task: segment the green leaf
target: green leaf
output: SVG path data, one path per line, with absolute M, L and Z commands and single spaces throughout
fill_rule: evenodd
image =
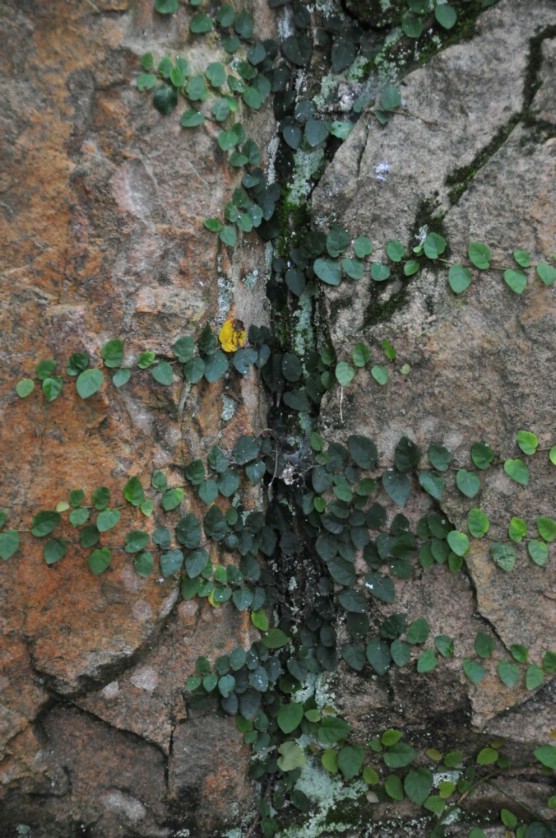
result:
M 434 640 L 435 647 L 440 654 L 444 657 L 453 657 L 454 651 L 454 643 L 453 639 L 445 635 L 437 635 Z
M 488 246 L 479 242 L 471 242 L 468 247 L 468 255 L 471 262 L 478 268 L 482 270 L 486 270 L 490 267 L 491 259 L 491 252 Z
M 544 684 L 544 671 L 538 666 L 533 664 L 528 666 L 525 675 L 525 682 L 527 690 L 533 690 Z
M 113 339 L 105 343 L 101 351 L 101 355 L 105 366 L 111 368 L 116 368 L 122 365 L 124 350 L 124 345 L 122 339 Z
M 423 250 L 428 259 L 435 260 L 445 251 L 447 244 L 445 239 L 437 233 L 431 232 L 426 237 L 423 243 Z
M 403 258 L 405 254 L 405 249 L 403 245 L 400 241 L 396 240 L 388 240 L 386 243 L 386 253 L 389 259 L 395 263 L 399 263 Z
M 204 34 L 210 31 L 214 28 L 214 24 L 212 18 L 202 12 L 197 12 L 192 17 L 190 21 L 190 31 L 195 34 Z
M 525 664 L 528 660 L 528 648 L 520 644 L 512 644 L 510 647 L 510 651 L 513 657 L 517 662 Z
M 292 771 L 298 768 L 302 768 L 306 762 L 306 758 L 304 752 L 296 742 L 288 741 L 281 744 L 278 748 L 280 755 L 277 760 L 277 764 L 281 771 L 286 772 Z
M 16 553 L 20 545 L 20 537 L 19 532 L 11 529 L 0 534 L 0 559 L 7 561 Z
M 197 74 L 192 76 L 187 80 L 185 90 L 187 98 L 192 102 L 202 102 L 208 97 L 208 89 L 203 75 Z
M 404 799 L 404 793 L 401 778 L 394 774 L 386 776 L 384 783 L 384 790 L 390 798 L 400 801 Z
M 382 475 L 382 485 L 388 495 L 395 504 L 401 507 L 405 504 L 409 497 L 411 490 L 410 482 L 407 475 L 399 473 L 393 469 L 389 469 Z
M 219 237 L 223 244 L 229 247 L 235 247 L 237 243 L 237 234 L 235 228 L 229 225 L 224 226 L 219 235 Z
M 165 511 L 170 511 L 176 509 L 182 502 L 184 495 L 184 489 L 180 487 L 173 487 L 165 491 L 162 497 L 162 506 Z
M 506 572 L 511 571 L 515 565 L 516 557 L 515 549 L 511 545 L 500 542 L 494 542 L 491 547 L 490 553 L 492 558 L 496 565 Z
M 44 544 L 43 551 L 43 555 L 45 562 L 49 565 L 56 563 L 64 557 L 67 551 L 67 542 L 61 539 L 55 539 L 50 539 Z
M 403 768 L 411 764 L 415 759 L 417 755 L 417 751 L 409 744 L 402 742 L 398 742 L 389 747 L 383 756 L 384 761 L 387 767 L 392 769 Z
M 458 556 L 462 557 L 466 555 L 469 550 L 469 540 L 465 533 L 454 530 L 447 534 L 447 541 L 452 551 Z
M 516 437 L 518 445 L 522 452 L 527 455 L 532 455 L 536 452 L 539 442 L 537 435 L 529 431 L 523 430 L 519 430 Z
M 53 531 L 60 521 L 60 513 L 53 511 L 41 511 L 34 516 L 32 520 L 31 532 L 36 537 L 44 537 Z
M 105 532 L 115 527 L 120 522 L 120 511 L 117 509 L 106 508 L 98 513 L 96 521 L 96 526 L 99 532 Z
M 155 5 L 155 10 L 160 14 L 171 14 L 175 13 L 178 9 L 178 0 L 156 0 Z
M 363 235 L 356 238 L 353 243 L 353 249 L 356 256 L 361 259 L 362 259 L 372 254 L 373 246 L 371 242 L 368 237 Z
M 271 628 L 263 638 L 262 642 L 265 647 L 269 649 L 276 649 L 281 648 L 289 644 L 290 639 L 280 628 Z
M 342 269 L 347 276 L 354 281 L 358 281 L 362 279 L 364 274 L 364 264 L 360 261 L 356 259 L 350 259 L 346 258 L 341 261 L 341 265 Z
M 471 683 L 478 686 L 484 678 L 485 672 L 483 664 L 475 660 L 467 658 L 464 658 L 463 665 L 463 669 L 464 673 Z
M 417 273 L 420 269 L 420 265 L 418 261 L 414 259 L 409 259 L 404 265 L 404 276 L 408 277 L 413 275 Z
M 126 368 L 122 369 L 119 369 L 113 374 L 112 378 L 112 382 L 114 386 L 118 388 L 123 386 L 128 383 L 131 377 L 131 370 Z
M 399 742 L 402 737 L 402 731 L 395 729 L 388 729 L 383 732 L 380 738 L 380 743 L 385 747 L 389 748 Z
M 37 378 L 41 381 L 45 380 L 52 377 L 57 365 L 56 361 L 52 359 L 45 359 L 38 363 L 35 369 L 35 374 Z
M 426 673 L 434 670 L 438 666 L 438 661 L 433 650 L 424 650 L 419 656 L 416 667 L 418 673 Z
M 209 553 L 203 548 L 198 548 L 193 550 L 192 550 L 186 558 L 185 563 L 186 572 L 189 578 L 194 578 L 202 574 L 209 562 Z
M 143 488 L 141 482 L 137 476 L 134 476 L 129 479 L 124 488 L 124 497 L 126 501 L 134 506 L 138 507 L 145 499 L 144 489 Z
M 164 578 L 167 578 L 178 572 L 182 568 L 184 560 L 184 555 L 182 549 L 176 548 L 171 550 L 163 552 L 160 557 L 160 565 L 161 573 Z
M 441 445 L 437 444 L 430 444 L 428 451 L 428 457 L 431 464 L 435 469 L 441 472 L 447 471 L 450 465 L 452 458 L 452 454 L 448 449 Z
M 104 547 L 92 551 L 88 558 L 88 565 L 91 572 L 95 575 L 101 575 L 110 565 L 112 556 L 111 549 Z
M 108 487 L 100 487 L 95 489 L 92 495 L 92 502 L 95 509 L 100 510 L 104 509 L 109 505 L 110 501 L 110 493 Z
M 472 273 L 470 269 L 459 264 L 455 264 L 450 267 L 448 273 L 448 280 L 450 287 L 454 294 L 461 294 L 468 288 L 472 280 Z
M 556 539 L 556 520 L 552 518 L 544 516 L 538 516 L 535 520 L 536 526 L 540 536 L 546 542 L 550 543 Z
M 148 551 L 143 551 L 134 557 L 133 563 L 136 573 L 140 576 L 144 578 L 148 577 L 152 572 L 154 568 L 154 561 L 152 553 Z
M 383 365 L 373 365 L 370 371 L 372 376 L 379 385 L 384 386 L 388 381 L 389 377 L 389 373 L 387 367 Z
M 63 379 L 58 376 L 50 378 L 47 378 L 42 381 L 42 389 L 47 401 L 54 401 L 61 393 L 63 386 Z
M 311 117 L 307 121 L 305 125 L 304 134 L 306 141 L 311 148 L 315 148 L 323 143 L 328 136 L 330 126 L 328 121 L 316 119 Z
M 394 464 L 397 471 L 404 473 L 412 470 L 417 467 L 421 456 L 420 450 L 414 441 L 404 436 L 399 441 L 396 446 L 394 454 Z
M 296 703 L 291 703 L 287 704 L 282 704 L 279 709 L 276 720 L 279 728 L 286 735 L 291 733 L 298 727 L 302 720 L 304 715 L 303 705 Z
M 494 458 L 494 452 L 488 445 L 478 442 L 480 443 L 474 443 L 471 448 L 471 459 L 476 467 L 482 470 L 488 469 Z
M 389 111 L 395 110 L 401 106 L 401 94 L 399 89 L 395 84 L 389 83 L 384 88 L 380 96 L 379 102 L 380 110 Z
M 390 649 L 391 655 L 394 662 L 397 666 L 401 667 L 407 664 L 411 657 L 411 646 L 399 639 L 397 639 L 392 642 Z
M 403 784 L 406 795 L 412 802 L 418 805 L 422 805 L 429 795 L 432 789 L 433 783 L 433 776 L 431 771 L 424 767 L 418 767 L 409 771 L 404 779 Z
M 449 30 L 454 26 L 457 21 L 457 11 L 453 6 L 447 5 L 437 5 L 435 8 L 435 17 L 439 24 L 444 28 Z
M 317 277 L 327 284 L 334 286 L 340 285 L 342 276 L 340 264 L 332 259 L 319 258 L 313 263 L 313 268 Z
M 506 269 L 503 274 L 504 280 L 510 289 L 517 294 L 521 294 L 525 289 L 527 285 L 527 276 L 523 271 L 514 269 Z
M 483 632 L 478 632 L 474 642 L 474 647 L 475 651 L 481 658 L 486 659 L 490 657 L 495 647 L 494 639 L 489 635 Z
M 380 262 L 373 262 L 371 266 L 371 278 L 376 282 L 382 282 L 388 280 L 391 272 L 388 266 Z
M 361 745 L 353 744 L 355 745 L 347 745 L 341 748 L 338 753 L 337 760 L 338 767 L 345 781 L 350 781 L 359 774 L 363 765 L 365 751 Z
M 134 553 L 142 551 L 148 544 L 149 540 L 149 535 L 147 532 L 139 530 L 133 530 L 128 532 L 126 536 L 124 550 L 129 553 Z
M 162 385 L 168 386 L 172 384 L 173 378 L 173 369 L 171 365 L 168 361 L 161 361 L 155 366 L 151 368 L 151 374 L 155 381 Z
M 365 577 L 365 588 L 375 597 L 386 604 L 393 602 L 395 598 L 395 591 L 393 583 L 389 576 L 378 572 L 369 572 Z
M 34 390 L 35 384 L 33 379 L 25 378 L 17 382 L 16 387 L 16 391 L 17 395 L 21 398 L 26 398 Z
M 476 761 L 478 765 L 491 765 L 495 764 L 498 760 L 499 756 L 499 752 L 495 749 L 490 747 L 485 747 L 477 753 Z
M 504 470 L 509 477 L 519 484 L 524 486 L 528 485 L 529 479 L 529 470 L 526 464 L 519 458 L 508 459 L 503 463 Z
M 444 488 L 444 480 L 441 476 L 430 471 L 426 471 L 418 473 L 418 481 L 420 485 L 429 495 L 437 500 L 441 500 Z
M 156 354 L 151 351 L 142 351 L 138 357 L 137 364 L 140 369 L 147 369 L 153 364 L 156 359 Z
M 536 270 L 537 274 L 543 283 L 547 286 L 551 286 L 556 280 L 556 268 L 548 264 L 543 262 L 538 264 Z
M 528 529 L 526 522 L 521 518 L 513 517 L 510 522 L 508 529 L 508 534 L 511 540 L 515 542 L 519 542 L 527 535 Z
M 500 661 L 497 666 L 497 672 L 499 677 L 503 684 L 509 688 L 512 688 L 516 686 L 520 679 L 521 671 L 518 665 L 509 661 Z
M 389 644 L 377 638 L 372 638 L 366 646 L 365 653 L 368 661 L 378 675 L 383 675 L 390 668 L 391 662 L 391 657 Z
M 371 358 L 371 354 L 369 348 L 362 342 L 358 342 L 355 346 L 352 352 L 352 359 L 355 366 L 359 368 L 363 368 L 368 362 Z
M 335 716 L 327 716 L 322 719 L 319 725 L 317 733 L 317 737 L 319 742 L 324 745 L 329 745 L 334 744 L 346 738 L 350 734 L 351 730 L 350 725 L 344 720 Z
M 182 114 L 180 121 L 180 125 L 185 128 L 194 128 L 199 126 L 203 124 L 205 120 L 204 114 L 200 112 L 193 109 L 189 109 Z
M 345 362 L 341 362 L 336 365 L 335 370 L 335 375 L 336 379 L 341 386 L 348 386 L 351 382 L 355 376 L 355 371 L 352 366 Z
M 490 523 L 486 514 L 481 510 L 477 508 L 473 508 L 468 512 L 467 524 L 469 531 L 473 537 L 480 538 L 486 534 L 490 527 Z
M 466 497 L 471 498 L 475 497 L 481 489 L 481 485 L 479 477 L 474 473 L 463 469 L 459 469 L 456 474 L 456 484 L 461 493 L 465 495 Z
M 529 252 L 521 250 L 514 250 L 513 255 L 514 259 L 519 266 L 526 268 L 530 266 L 531 262 L 531 256 Z
M 544 566 L 548 558 L 549 552 L 547 545 L 544 542 L 536 540 L 532 540 L 528 542 L 527 549 L 531 560 L 538 566 Z
M 430 627 L 426 619 L 422 617 L 418 618 L 412 622 L 407 630 L 406 637 L 407 642 L 413 645 L 424 643 L 428 637 L 430 632 Z
M 357 466 L 366 470 L 371 470 L 375 468 L 378 460 L 378 452 L 375 443 L 370 439 L 361 435 L 349 435 L 347 442 L 348 450 L 352 459 Z
M 534 755 L 544 766 L 553 770 L 556 770 L 556 746 L 548 744 L 549 745 L 543 745 L 533 751 Z
M 76 383 L 76 389 L 79 396 L 83 399 L 87 399 L 98 392 L 102 386 L 104 381 L 103 373 L 97 369 L 86 369 L 77 376 Z

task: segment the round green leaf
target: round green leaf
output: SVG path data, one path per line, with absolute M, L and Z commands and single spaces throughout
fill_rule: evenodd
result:
M 168 361 L 161 361 L 155 366 L 151 368 L 151 374 L 155 381 L 156 381 L 160 384 L 167 386 L 171 385 L 173 380 L 173 369 L 171 365 Z
M 101 371 L 97 369 L 86 369 L 77 376 L 76 383 L 77 394 L 83 399 L 87 399 L 98 392 L 102 386 L 104 381 L 104 377 Z
M 35 384 L 33 379 L 25 378 L 17 382 L 16 387 L 16 391 L 17 395 L 21 398 L 26 398 L 34 390 Z
M 409 771 L 405 777 L 403 783 L 405 793 L 410 800 L 418 805 L 422 805 L 429 795 L 432 789 L 433 783 L 433 776 L 431 771 L 424 767 L 418 767 Z
M 142 551 L 148 544 L 149 540 L 149 534 L 146 532 L 138 530 L 133 530 L 127 533 L 125 541 L 125 551 L 129 553 L 134 553 Z
M 362 259 L 370 255 L 373 250 L 373 246 L 371 242 L 367 236 L 358 236 L 353 243 L 353 249 L 355 254 L 358 258 Z
M 152 553 L 148 551 L 143 551 L 134 557 L 133 564 L 137 574 L 142 577 L 148 577 L 152 572 L 154 568 L 154 561 Z
M 471 683 L 478 686 L 483 679 L 485 674 L 485 672 L 483 664 L 473 659 L 465 658 L 463 662 L 463 669 L 464 673 Z
M 419 656 L 416 667 L 418 673 L 426 673 L 434 670 L 438 666 L 438 661 L 433 650 L 424 650 Z
M 480 538 L 488 532 L 490 525 L 487 515 L 481 510 L 477 508 L 472 508 L 468 514 L 467 524 L 469 531 L 473 537 Z
M 282 704 L 279 709 L 276 721 L 281 731 L 286 734 L 293 732 L 300 724 L 304 714 L 303 705 L 295 703 L 290 703 L 288 704 Z
M 112 509 L 108 508 L 98 513 L 96 521 L 96 526 L 99 532 L 104 532 L 108 531 L 117 525 L 120 520 L 120 511 L 117 509 Z
M 451 290 L 456 294 L 461 294 L 468 288 L 472 280 L 472 274 L 470 269 L 459 264 L 454 264 L 449 268 L 448 275 L 448 280 Z
M 31 531 L 35 537 L 44 537 L 52 532 L 58 524 L 60 520 L 60 514 L 55 511 L 43 511 L 38 513 L 33 517 Z
M 447 541 L 452 551 L 458 556 L 462 557 L 466 555 L 469 549 L 469 540 L 466 534 L 459 531 L 453 530 L 447 534 Z
M 556 282 L 556 268 L 548 264 L 543 262 L 538 264 L 536 270 L 537 274 L 541 280 L 546 286 L 550 286 Z
M 382 282 L 388 280 L 390 276 L 390 268 L 386 265 L 380 262 L 373 262 L 371 266 L 371 278 L 376 282 Z
M 355 370 L 347 362 L 341 362 L 336 365 L 335 372 L 335 376 L 338 382 L 342 386 L 348 386 L 354 378 L 355 374 Z
M 537 540 L 532 540 L 528 542 L 527 547 L 528 552 L 531 559 L 537 566 L 544 566 L 548 560 L 549 550 L 545 542 Z
M 544 516 L 538 516 L 535 520 L 536 526 L 539 534 L 542 539 L 547 542 L 550 543 L 556 539 L 556 520 L 552 518 Z
M 515 564 L 516 558 L 516 554 L 514 549 L 511 545 L 500 542 L 494 542 L 491 547 L 491 556 L 496 565 L 506 572 L 508 572 L 512 570 Z
M 491 259 L 491 252 L 488 246 L 479 242 L 471 242 L 468 247 L 468 255 L 471 262 L 478 268 L 482 270 L 486 270 L 490 267 Z
M 112 555 L 111 550 L 106 547 L 93 550 L 88 559 L 88 565 L 91 572 L 95 575 L 100 575 L 110 566 Z
M 521 671 L 518 665 L 509 661 L 499 661 L 497 668 L 498 675 L 503 684 L 509 688 L 512 688 L 516 686 L 520 679 Z
M 313 268 L 317 277 L 327 284 L 334 286 L 340 285 L 342 276 L 340 264 L 332 259 L 319 258 L 313 263 Z
M 474 473 L 460 468 L 456 474 L 456 483 L 458 488 L 462 494 L 469 498 L 475 497 L 481 489 L 481 485 L 479 477 Z
M 521 294 L 527 286 L 527 276 L 523 271 L 514 269 L 506 269 L 503 274 L 504 280 L 510 289 L 517 294 Z
M 13 530 L 9 530 L 0 534 L 0 559 L 7 561 L 16 553 L 20 545 L 20 537 L 19 532 Z
M 116 368 L 120 366 L 123 360 L 124 346 L 122 339 L 113 339 L 105 343 L 101 351 L 101 355 L 105 366 L 111 368 Z
M 509 477 L 519 484 L 524 486 L 528 485 L 529 479 L 529 470 L 526 464 L 519 458 L 508 459 L 503 463 L 504 470 Z
M 457 21 L 457 11 L 453 6 L 447 5 L 437 5 L 435 8 L 435 17 L 439 24 L 444 28 L 449 30 L 454 26 Z

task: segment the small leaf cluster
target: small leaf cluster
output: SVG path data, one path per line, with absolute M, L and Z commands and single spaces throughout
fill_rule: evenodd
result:
M 528 659 L 529 650 L 521 644 L 511 644 L 510 649 L 511 659 L 500 659 L 496 664 L 496 673 L 501 682 L 508 688 L 512 689 L 524 684 L 527 690 L 533 690 L 543 685 L 546 676 L 551 677 L 556 671 L 556 652 L 546 651 L 540 664 L 531 663 Z M 486 674 L 485 662 L 491 658 L 495 649 L 495 642 L 491 635 L 480 631 L 475 638 L 474 647 L 476 658 L 463 658 L 463 671 L 470 682 L 476 686 L 481 683 Z
M 451 30 L 457 22 L 458 14 L 456 6 L 446 3 L 442 0 L 406 0 L 407 10 L 402 14 L 401 25 L 403 33 L 408 37 L 414 39 L 419 39 L 426 27 L 435 21 L 445 30 Z
M 527 251 L 517 249 L 513 251 L 514 266 L 503 267 L 492 265 L 492 254 L 489 246 L 481 242 L 474 241 L 469 243 L 467 255 L 472 266 L 480 272 L 492 270 L 501 272 L 506 286 L 516 294 L 522 294 L 528 284 L 528 277 L 525 270 L 533 267 L 531 254 Z M 448 283 L 454 294 L 461 294 L 470 286 L 474 278 L 473 269 L 458 262 L 450 266 L 448 273 Z M 556 267 L 543 261 L 536 264 L 535 273 L 545 286 L 550 287 L 556 280 Z

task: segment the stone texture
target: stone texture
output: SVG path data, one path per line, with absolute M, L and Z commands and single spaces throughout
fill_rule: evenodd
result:
M 337 222 L 355 234 L 369 234 L 380 255 L 387 239 L 398 238 L 409 248 L 421 223 L 447 236 L 450 261 L 465 260 L 468 241 L 481 240 L 492 248 L 494 265 L 510 266 L 514 248 L 530 250 L 535 264 L 553 254 L 556 230 L 555 191 L 553 37 L 556 9 L 544 1 L 526 5 L 506 0 L 480 17 L 474 40 L 448 48 L 403 81 L 404 111 L 382 128 L 370 118 L 359 123 L 335 157 L 313 195 L 313 214 L 318 224 Z M 499 270 L 479 275 L 465 294 L 456 298 L 448 289 L 446 268 L 423 271 L 416 280 L 395 280 L 383 291 L 367 282 L 326 290 L 325 314 L 339 359 L 348 359 L 358 339 L 372 345 L 378 362 L 380 342 L 387 338 L 397 349 L 396 368 L 388 385 L 379 389 L 364 372 L 348 387 L 327 397 L 321 416 L 323 431 L 336 434 L 363 433 L 373 438 L 386 462 L 400 437 L 408 435 L 425 450 L 432 441 L 452 449 L 456 466 L 469 466 L 469 447 L 474 440 L 488 442 L 501 459 L 519 456 L 514 433 L 523 427 L 538 433 L 541 447 L 554 445 L 555 390 L 552 386 L 555 336 L 554 287 L 547 289 L 531 271 L 528 286 L 520 297 L 507 290 Z M 391 685 L 403 709 L 399 718 L 411 724 L 426 719 L 423 730 L 432 728 L 435 715 L 441 727 L 450 712 L 450 694 L 462 712 L 449 717 L 449 736 L 464 738 L 470 722 L 472 732 L 505 732 L 509 739 L 531 747 L 546 740 L 556 721 L 551 686 L 542 687 L 533 697 L 523 689 L 507 690 L 497 678 L 494 664 L 516 642 L 530 647 L 530 661 L 540 662 L 543 652 L 556 646 L 554 550 L 545 568 L 534 566 L 521 544 L 515 569 L 505 574 L 492 563 L 487 541 L 474 541 L 463 577 L 428 570 L 400 596 L 408 616 L 426 615 L 433 632 L 456 637 L 456 660 L 445 667 L 445 684 L 428 689 L 426 677 L 391 676 Z M 456 528 L 465 530 L 467 509 L 479 505 L 490 517 L 492 538 L 504 539 L 512 514 L 526 518 L 533 532 L 536 515 L 554 515 L 554 470 L 544 453 L 530 461 L 531 479 L 527 489 L 516 484 L 499 469 L 484 474 L 481 496 L 465 503 L 455 488 L 448 489 L 441 506 Z M 473 640 L 478 630 L 491 634 L 497 645 L 484 682 L 474 689 L 461 674 L 461 658 L 473 654 Z M 422 494 L 407 512 L 415 520 L 430 501 Z M 376 177 L 376 165 L 388 161 L 390 172 L 381 181 Z M 463 189 L 451 194 L 455 172 Z M 408 376 L 398 372 L 404 362 L 412 366 Z M 393 300 L 390 313 L 379 304 Z
M 203 226 L 203 218 L 219 212 L 242 173 L 231 174 L 210 130 L 184 131 L 179 124 L 180 110 L 164 119 L 135 87 L 141 53 L 185 54 L 202 67 L 219 57 L 210 38 L 190 40 L 187 7 L 170 17 L 155 15 L 152 0 L 36 4 L 7 0 L 0 15 L 1 65 L 5 98 L 0 121 L 3 142 L 0 187 L 0 324 L 3 333 L 0 444 L 4 452 L 2 505 L 10 508 L 10 526 L 26 527 L 36 510 L 51 509 L 73 489 L 107 485 L 117 504 L 129 475 L 138 475 L 147 486 L 153 468 L 167 468 L 177 481 L 177 467 L 206 452 L 215 442 L 229 447 L 239 434 L 263 427 L 265 404 L 252 376 L 228 385 L 199 386 L 193 399 L 179 386 L 160 388 L 146 372 L 120 391 L 107 387 L 87 402 L 76 398 L 71 384 L 57 401 L 48 404 L 37 392 L 23 402 L 13 392 L 17 379 L 31 375 L 38 360 L 52 356 L 62 370 L 71 352 L 86 350 L 97 362 L 105 340 L 123 337 L 130 362 L 143 348 L 164 354 L 180 335 L 197 332 L 207 322 L 216 327 L 235 311 L 248 324 L 265 322 L 262 246 L 253 237 L 232 257 Z M 204 730 L 214 726 L 208 718 L 197 719 L 193 730 L 186 717 L 182 690 L 198 656 L 250 642 L 247 628 L 231 609 L 190 612 L 190 605 L 179 605 L 176 579 L 138 578 L 123 551 L 118 551 L 108 573 L 93 578 L 77 546 L 60 563 L 47 568 L 38 545 L 27 543 L 1 570 L 1 721 L 0 804 L 14 830 L 17 823 L 33 823 L 33 834 L 56 835 L 166 835 L 179 798 L 179 818 L 195 817 L 195 806 L 211 814 L 213 825 L 234 815 L 217 782 L 202 782 L 202 769 L 188 777 L 198 746 L 205 755 Z M 243 779 L 248 761 L 231 724 L 221 723 L 219 743 L 237 769 L 237 807 L 250 796 Z M 274 129 L 268 109 L 253 118 L 250 133 L 264 148 Z M 270 36 L 273 19 L 264 4 L 253 4 L 259 33 Z M 153 526 L 142 515 L 127 509 L 121 523 L 126 528 Z M 242 279 L 258 266 L 259 280 L 248 292 Z M 237 405 L 233 417 L 223 420 L 224 397 Z M 180 787 L 198 784 L 197 796 L 183 799 Z M 181 750 L 171 749 L 175 729 L 179 728 Z M 44 796 L 35 812 L 33 794 Z

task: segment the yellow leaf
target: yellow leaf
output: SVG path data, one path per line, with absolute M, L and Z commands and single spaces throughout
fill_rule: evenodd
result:
M 212 607 L 217 608 L 221 606 L 221 603 L 215 601 L 213 596 L 214 592 L 215 591 L 212 591 L 207 598 L 209 603 Z
M 246 338 L 246 333 L 244 325 L 241 320 L 233 319 L 228 319 L 223 325 L 218 336 L 222 349 L 226 352 L 236 352 L 239 348 L 245 344 Z

